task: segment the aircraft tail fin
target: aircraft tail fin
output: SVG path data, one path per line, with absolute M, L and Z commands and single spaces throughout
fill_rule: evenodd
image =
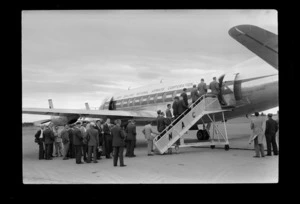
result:
M 251 51 L 257 55 L 276 69 L 278 70 L 278 36 L 275 34 L 271 32 L 256 26 L 252 25 L 239 25 L 234 27 L 229 30 L 229 35 L 233 38 L 239 42 Z
M 49 107 L 49 109 L 53 109 L 54 108 L 53 105 L 52 99 L 48 99 Z

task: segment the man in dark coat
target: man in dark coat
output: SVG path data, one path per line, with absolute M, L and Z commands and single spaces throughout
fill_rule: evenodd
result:
M 82 143 L 83 138 L 82 133 L 80 129 L 81 123 L 79 122 L 77 122 L 75 128 L 74 126 L 73 135 L 73 144 L 75 149 L 76 159 L 76 164 L 82 164 L 83 162 L 81 161 L 82 155 L 82 149 L 83 141 Z
M 106 122 L 103 126 L 103 129 L 105 141 L 105 150 L 106 158 L 111 158 L 111 156 L 110 156 L 112 152 L 112 142 L 111 127 L 110 120 L 111 119 L 107 118 Z
M 71 158 L 75 158 L 75 148 L 73 142 L 73 132 L 74 128 L 75 127 L 71 126 L 70 127 L 68 130 L 70 143 L 69 144 L 69 149 L 68 154 L 69 156 L 67 157 Z
M 52 160 L 51 155 L 51 148 L 53 148 L 54 136 L 53 132 L 47 125 L 46 127 L 43 134 L 44 134 L 45 146 L 46 156 L 46 160 Z
M 217 95 L 219 101 L 222 105 L 226 105 L 225 104 L 222 99 L 220 91 L 220 86 L 216 79 L 216 77 L 213 77 L 213 81 L 209 84 L 209 89 L 211 89 L 211 93 L 215 95 Z
M 118 157 L 120 157 L 120 167 L 123 167 L 127 165 L 124 165 L 123 152 L 125 144 L 124 138 L 125 140 L 125 135 L 122 128 L 121 127 L 121 120 L 119 119 L 118 118 L 115 122 L 116 125 L 111 129 L 112 137 L 113 137 L 112 142 L 112 143 L 114 150 L 114 157 L 113 162 L 114 166 L 117 166 L 118 161 Z
M 157 129 L 160 134 L 165 128 L 164 118 L 161 113 L 162 113 L 161 111 L 157 118 Z
M 44 133 L 44 125 L 41 125 L 40 131 L 39 129 L 35 135 L 35 141 L 39 146 L 39 160 L 44 159 L 45 159 L 45 151 L 44 136 L 43 131 Z
M 181 115 L 187 108 L 188 110 L 188 107 L 184 101 L 183 97 L 181 96 L 178 103 L 178 115 Z
M 274 155 L 278 155 L 278 153 L 276 141 L 276 133 L 278 130 L 278 123 L 274 120 L 272 119 L 272 115 L 270 112 L 268 115 L 268 120 L 266 122 L 266 127 L 265 132 L 267 147 L 267 156 L 271 156 L 271 143 L 272 145 Z
M 91 161 L 91 157 L 93 152 L 93 162 L 96 163 L 97 163 L 97 148 L 99 145 L 99 136 L 98 131 L 99 130 L 95 129 L 95 125 L 96 127 L 95 123 L 91 123 L 90 126 L 90 127 L 87 131 L 87 136 L 86 134 L 88 149 L 88 156 L 87 163 L 90 163 Z
M 130 157 L 134 157 L 137 155 L 134 155 L 134 147 L 136 140 L 136 127 L 133 120 L 129 120 L 128 122 L 129 122 L 126 128 L 127 137 L 126 138 L 127 142 L 127 146 L 126 155 L 124 155 Z
M 177 97 L 174 97 L 174 101 L 172 105 L 173 113 L 174 118 L 176 119 L 179 115 L 178 113 L 178 109 L 179 97 L 175 96 Z
M 100 120 L 98 120 L 97 119 L 95 128 L 98 132 L 99 147 L 100 145 L 102 148 L 103 151 L 105 144 L 104 146 L 103 132 L 104 134 L 103 130 L 102 125 L 103 127 L 103 122 L 100 118 Z M 100 160 L 101 158 L 101 156 L 102 152 L 97 151 L 97 159 Z
M 181 97 L 182 97 L 184 102 L 187 107 L 188 107 L 188 97 L 186 91 L 187 93 L 187 89 L 185 87 L 183 90 L 183 93 L 181 93 Z

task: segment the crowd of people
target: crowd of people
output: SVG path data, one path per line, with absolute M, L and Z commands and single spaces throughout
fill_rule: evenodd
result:
M 134 150 L 136 143 L 136 128 L 134 120 L 130 120 L 123 126 L 121 126 L 121 120 L 118 119 L 111 123 L 108 117 L 105 122 L 101 119 L 94 122 L 82 121 L 84 122 L 77 122 L 73 125 L 66 124 L 60 132 L 58 127 L 51 124 L 47 125 L 42 125 L 35 135 L 35 141 L 39 146 L 39 159 L 51 160 L 55 157 L 62 157 L 63 160 L 74 159 L 75 157 L 76 164 L 91 163 L 98 163 L 102 156 L 106 156 L 106 159 L 111 159 L 113 156 L 113 163 L 115 167 L 120 159 L 120 166 L 125 167 L 123 156 L 124 147 L 126 147 L 126 157 L 135 157 Z
M 76 164 L 91 163 L 98 163 L 97 160 L 101 160 L 101 156 L 105 156 L 107 160 L 113 158 L 113 164 L 115 167 L 120 159 L 120 166 L 125 167 L 123 155 L 124 147 L 126 147 L 126 157 L 137 157 L 134 153 L 134 149 L 136 145 L 136 126 L 134 120 L 128 120 L 128 123 L 124 124 L 118 119 L 111 123 L 109 117 L 106 120 L 100 119 L 95 122 L 91 122 L 85 121 L 81 122 L 77 122 L 73 125 L 66 124 L 60 132 L 58 127 L 51 124 L 47 125 L 42 125 L 35 135 L 35 141 L 39 146 L 39 159 L 51 160 L 55 157 L 64 157 L 61 159 L 66 160 L 75 158 Z M 170 124 L 176 120 L 180 120 L 180 118 L 186 110 L 190 108 L 188 102 L 187 90 L 185 87 L 180 97 L 175 96 L 172 106 L 173 114 L 171 110 L 171 104 L 167 104 L 167 108 L 165 112 L 158 110 L 157 113 L 158 115 L 156 120 L 157 126 L 157 132 L 152 127 L 154 121 L 148 121 L 142 131 L 148 144 L 147 151 L 148 156 L 154 156 L 153 145 L 153 140 L 157 135 L 162 136 L 165 130 Z M 265 135 L 267 143 L 267 155 L 271 156 L 271 145 L 273 148 L 274 155 L 278 155 L 277 145 L 275 139 L 279 121 L 272 120 L 272 114 L 268 114 L 269 120 L 265 121 L 258 113 L 255 113 L 255 118 L 251 119 L 251 129 L 254 131 L 249 140 L 250 144 L 253 140 L 256 154 L 255 157 L 264 157 L 263 136 Z M 198 98 L 207 93 L 207 89 L 211 89 L 212 94 L 220 96 L 220 88 L 215 76 L 208 87 L 202 78 L 198 86 L 194 85 L 191 94 L 193 104 Z M 175 149 L 177 153 L 180 143 L 179 138 L 175 143 Z M 169 134 L 170 140 L 173 134 Z

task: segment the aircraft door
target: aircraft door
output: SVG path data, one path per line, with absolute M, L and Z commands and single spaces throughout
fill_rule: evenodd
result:
M 234 92 L 234 83 L 236 78 L 238 74 L 239 73 L 236 73 L 232 74 L 226 74 L 222 80 L 221 85 L 221 95 L 223 100 L 226 104 L 228 106 L 235 106 L 236 104 L 236 100 Z
M 113 97 L 112 97 L 109 103 L 109 110 L 116 110 L 116 101 L 114 101 Z

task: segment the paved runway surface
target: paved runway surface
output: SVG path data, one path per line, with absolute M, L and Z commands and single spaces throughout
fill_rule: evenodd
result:
M 138 156 L 134 158 L 129 158 L 125 157 L 125 164 L 128 166 L 123 168 L 117 167 L 113 167 L 112 159 L 107 159 L 103 158 L 96 164 L 93 163 L 80 165 L 76 165 L 74 159 L 64 160 L 60 157 L 48 161 L 44 160 L 38 160 L 38 146 L 34 141 L 34 135 L 38 128 L 34 127 L 23 127 L 23 182 L 26 184 L 82 184 L 94 183 L 99 184 L 122 183 L 217 183 L 273 183 L 278 182 L 278 156 L 267 157 L 263 158 L 253 158 L 254 153 L 253 146 L 248 145 L 249 134 L 251 133 L 250 126 L 246 118 L 241 118 L 228 121 L 227 127 L 229 140 L 231 150 L 225 151 L 223 146 L 212 150 L 208 147 L 194 147 L 180 148 L 180 154 L 147 156 L 146 140 L 141 132 L 142 128 L 138 126 L 137 147 L 134 153 Z M 196 137 L 196 131 L 190 131 L 185 141 L 190 142 L 194 142 Z

